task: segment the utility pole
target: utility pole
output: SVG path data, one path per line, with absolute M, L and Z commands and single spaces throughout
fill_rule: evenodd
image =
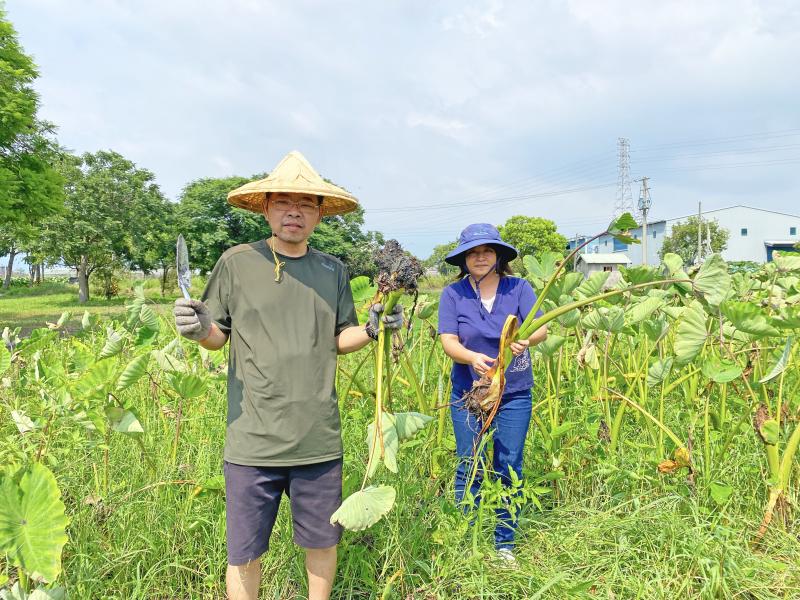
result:
M 651 206 L 651 202 L 649 190 L 647 183 L 649 177 L 642 177 L 642 188 L 640 194 L 638 205 L 640 211 L 642 215 L 642 265 L 647 266 L 648 264 L 647 243 L 648 245 L 647 227 L 648 213 Z
M 702 218 L 701 201 L 698 201 L 698 226 L 697 249 L 697 253 L 696 264 L 700 264 L 702 261 Z

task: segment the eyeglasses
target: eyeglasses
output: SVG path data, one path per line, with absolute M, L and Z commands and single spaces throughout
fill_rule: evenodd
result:
M 287 199 L 280 198 L 275 200 L 270 200 L 270 206 L 281 212 L 286 212 L 294 207 L 304 214 L 309 215 L 316 215 L 320 208 L 320 204 L 311 200 L 301 200 L 297 202 L 294 202 Z

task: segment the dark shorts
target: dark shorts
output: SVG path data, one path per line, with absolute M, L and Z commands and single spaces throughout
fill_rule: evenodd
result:
M 342 458 L 333 460 L 309 465 L 278 467 L 245 466 L 224 462 L 224 471 L 226 490 L 226 511 L 228 563 L 234 566 L 243 565 L 259 557 L 268 549 L 270 536 L 275 523 L 282 494 L 286 493 L 290 500 L 295 544 L 305 548 L 326 548 L 337 545 L 342 536 L 342 527 L 330 525 L 330 518 L 342 503 Z

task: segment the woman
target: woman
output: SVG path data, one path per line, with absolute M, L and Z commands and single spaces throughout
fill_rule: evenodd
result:
M 448 263 L 459 267 L 461 271 L 457 281 L 443 290 L 439 308 L 439 334 L 445 353 L 453 359 L 451 412 L 459 461 L 455 478 L 455 495 L 457 503 L 462 502 L 471 473 L 473 458 L 480 441 L 481 422 L 465 408 L 462 397 L 472 384 L 490 369 L 498 352 L 500 335 L 507 316 L 513 313 L 522 322 L 536 303 L 536 295 L 527 280 L 511 276 L 509 263 L 519 254 L 514 247 L 502 241 L 497 228 L 488 224 L 472 224 L 461 232 L 458 246 L 444 258 Z M 492 469 L 506 487 L 510 485 L 509 467 L 521 480 L 523 447 L 531 417 L 532 403 L 531 389 L 533 382 L 529 347 L 544 340 L 548 333 L 544 325 L 529 338 L 517 340 L 510 347 L 514 357 L 506 372 L 506 385 L 500 406 L 492 424 L 494 430 Z M 498 509 L 495 544 L 499 557 L 514 562 L 513 551 L 517 520 L 505 509 Z M 482 476 L 479 470 L 475 475 L 470 491 L 477 503 Z

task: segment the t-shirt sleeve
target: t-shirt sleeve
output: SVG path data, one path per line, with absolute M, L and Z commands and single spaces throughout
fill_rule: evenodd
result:
M 458 323 L 454 296 L 449 288 L 445 288 L 441 294 L 438 312 L 438 334 L 453 334 L 458 335 Z
M 227 262 L 223 256 L 217 262 L 209 278 L 205 289 L 202 295 L 201 300 L 207 305 L 212 319 L 224 333 L 230 334 L 232 325 L 230 313 L 229 302 L 231 287 L 231 282 L 230 271 Z
M 358 319 L 355 310 L 349 276 L 347 270 L 343 269 L 340 273 L 337 307 L 335 334 L 337 336 L 346 328 L 359 325 Z
M 537 296 L 531 285 L 527 280 L 521 279 L 520 284 L 519 311 L 519 316 L 521 320 L 524 320 L 531 311 L 537 300 Z M 540 307 L 536 314 L 537 318 L 543 315 L 543 312 Z

